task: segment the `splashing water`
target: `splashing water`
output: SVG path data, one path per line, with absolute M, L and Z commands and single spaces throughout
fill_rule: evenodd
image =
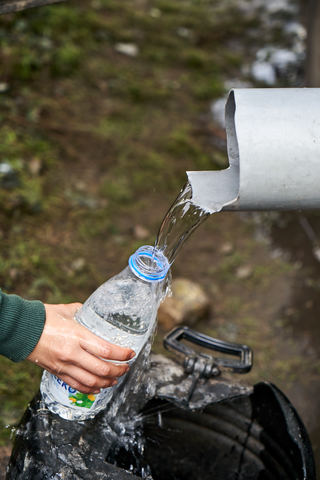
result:
M 150 353 L 155 331 L 153 333 L 140 353 L 135 363 L 134 368 L 131 368 L 125 380 L 122 384 L 122 389 L 113 397 L 104 413 L 103 421 L 106 435 L 114 437 L 113 444 L 108 454 L 107 461 L 120 467 L 124 467 L 122 457 L 127 457 L 126 452 L 134 455 L 135 463 L 125 467 L 132 473 L 139 474 L 143 479 L 152 480 L 150 467 L 143 460 L 143 455 L 145 443 L 142 426 L 143 416 L 138 413 L 143 407 L 148 397 L 153 394 L 143 382 L 143 378 L 150 364 Z

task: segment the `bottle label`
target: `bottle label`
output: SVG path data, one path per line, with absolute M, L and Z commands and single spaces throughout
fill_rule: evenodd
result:
M 59 378 L 54 375 L 51 375 L 50 382 L 50 387 L 49 387 L 51 394 L 59 403 L 72 408 L 91 409 L 95 403 L 97 399 L 101 394 L 97 395 L 93 394 L 86 394 L 82 393 L 71 387 L 66 383 Z

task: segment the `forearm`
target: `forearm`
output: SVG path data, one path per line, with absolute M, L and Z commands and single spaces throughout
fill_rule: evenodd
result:
M 53 305 L 45 305 L 39 301 L 27 301 L 16 295 L 7 295 L 0 291 L 0 353 L 15 362 L 27 359 L 41 367 L 58 376 L 72 387 L 84 393 L 99 392 L 101 388 L 106 388 L 116 383 L 118 377 L 124 374 L 129 368 L 126 362 L 136 354 L 131 349 L 114 345 L 98 337 L 77 322 L 74 317 L 77 310 L 81 307 L 80 303 Z M 113 361 L 120 361 L 119 366 Z
M 16 362 L 25 359 L 34 349 L 43 331 L 45 320 L 45 308 L 42 302 L 38 301 L 31 301 L 25 300 L 16 295 L 7 295 L 0 291 L 0 354 L 1 354 Z

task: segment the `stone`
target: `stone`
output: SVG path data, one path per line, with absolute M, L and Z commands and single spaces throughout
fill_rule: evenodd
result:
M 30 160 L 29 165 L 29 169 L 31 174 L 35 176 L 39 175 L 43 167 L 42 161 L 37 157 L 34 157 Z
M 279 71 L 282 72 L 286 72 L 290 66 L 295 65 L 297 65 L 298 61 L 297 54 L 294 52 L 290 50 L 286 49 L 274 49 L 270 57 L 270 61 L 273 66 Z
M 313 253 L 315 258 L 319 263 L 320 261 L 320 248 L 317 246 L 316 245 L 313 249 Z
M 236 272 L 236 277 L 239 279 L 246 279 L 250 277 L 252 275 L 253 271 L 252 267 L 249 265 L 243 265 L 238 268 Z
M 87 187 L 86 183 L 82 180 L 77 180 L 79 181 L 75 182 L 75 186 L 77 190 L 82 191 L 86 191 Z
M 135 225 L 133 229 L 133 233 L 134 237 L 138 240 L 143 240 L 149 237 L 150 235 L 150 233 L 148 229 L 147 230 L 144 226 L 137 224 L 139 225 Z
M 5 82 L 0 82 L 0 93 L 4 93 L 8 91 L 9 89 L 9 84 Z
M 157 8 L 151 8 L 149 12 L 150 16 L 153 18 L 159 18 L 162 14 L 161 10 L 160 10 Z
M 192 34 L 191 30 L 185 27 L 179 27 L 177 30 L 178 37 L 179 36 L 183 38 L 189 38 L 193 35 Z
M 252 76 L 256 81 L 264 83 L 267 85 L 272 86 L 276 83 L 276 74 L 274 69 L 273 66 L 269 63 L 265 61 L 264 62 L 260 61 L 257 61 L 252 64 L 251 71 Z
M 222 254 L 227 255 L 231 254 L 233 250 L 233 246 L 231 242 L 227 242 L 223 243 L 220 249 L 220 251 Z
M 208 296 L 200 285 L 187 279 L 182 278 L 178 278 L 172 281 L 172 297 L 167 297 L 160 307 L 158 313 L 158 321 L 161 327 L 166 330 L 169 330 L 176 326 L 181 324 L 194 325 L 199 320 L 205 317 L 209 313 L 210 307 L 210 302 Z
M 84 258 L 79 257 L 73 261 L 71 265 L 71 269 L 76 272 L 78 272 L 84 269 L 86 263 Z
M 19 272 L 17 268 L 11 268 L 9 271 L 9 275 L 10 279 L 15 280 L 18 278 L 19 274 Z
M 128 43 L 119 43 L 115 45 L 115 50 L 118 52 L 131 57 L 135 57 L 138 55 L 139 51 L 138 46 L 134 44 Z

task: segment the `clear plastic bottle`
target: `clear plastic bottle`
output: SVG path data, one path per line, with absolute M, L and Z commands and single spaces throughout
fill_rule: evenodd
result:
M 130 363 L 133 363 L 148 340 L 154 332 L 158 307 L 166 292 L 167 283 L 165 279 L 170 266 L 167 259 L 161 251 L 149 246 L 145 246 L 138 249 L 129 259 L 129 265 L 121 272 L 100 286 L 86 301 L 76 315 L 76 320 L 94 333 L 110 342 L 118 345 L 132 348 L 137 354 Z M 84 394 L 72 388 L 53 374 L 44 371 L 40 388 L 44 401 L 49 409 L 63 418 L 71 420 L 81 420 L 93 417 L 101 410 L 105 408 L 126 375 L 120 378 L 117 385 L 104 389 L 98 394 Z

